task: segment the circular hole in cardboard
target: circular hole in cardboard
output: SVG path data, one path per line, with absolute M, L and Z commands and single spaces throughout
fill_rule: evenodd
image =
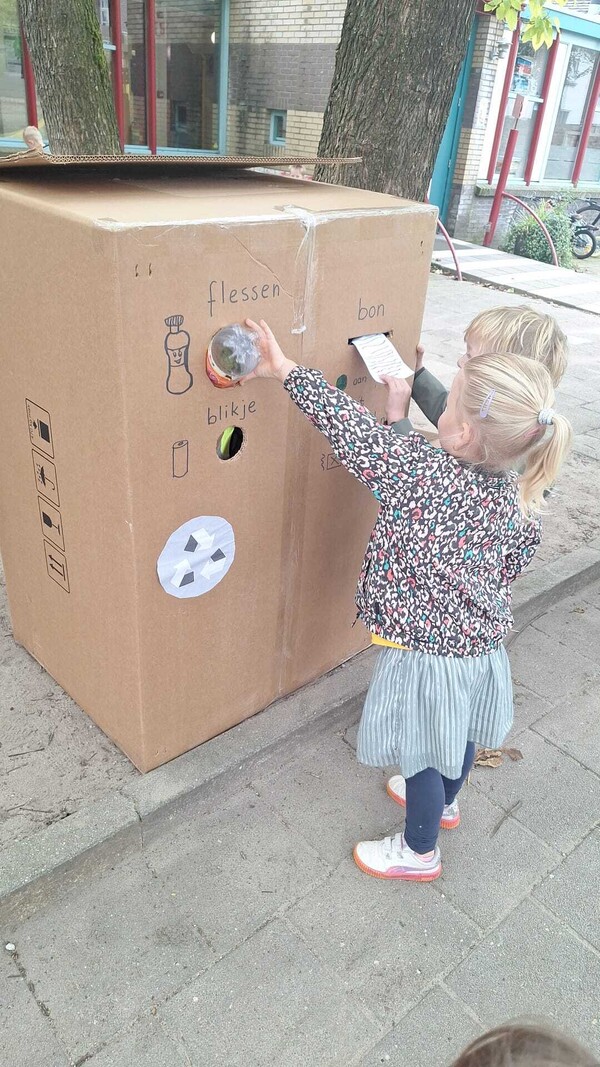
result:
M 229 460 L 235 457 L 242 447 L 244 439 L 244 432 L 240 427 L 234 426 L 229 426 L 220 434 L 217 443 L 217 455 L 222 460 Z

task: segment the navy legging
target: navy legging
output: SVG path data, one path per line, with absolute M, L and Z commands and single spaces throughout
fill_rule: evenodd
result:
M 449 779 L 433 768 L 428 768 L 406 779 L 406 822 L 404 836 L 409 847 L 420 855 L 433 850 L 436 845 L 444 806 L 453 802 L 468 775 L 474 761 L 475 747 L 474 742 L 467 742 L 461 776 L 454 780 Z

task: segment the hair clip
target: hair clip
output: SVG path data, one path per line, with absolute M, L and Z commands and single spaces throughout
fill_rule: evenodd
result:
M 481 406 L 479 414 L 481 419 L 485 419 L 489 414 L 490 408 L 496 394 L 496 390 L 492 389 L 487 396 L 483 402 Z
M 548 426 L 553 424 L 555 412 L 550 408 L 546 409 L 541 409 L 538 415 L 538 424 L 542 426 Z

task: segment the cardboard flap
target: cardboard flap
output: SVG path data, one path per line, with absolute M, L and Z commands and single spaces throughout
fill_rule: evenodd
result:
M 99 170 L 105 168 L 115 171 L 134 167 L 147 168 L 160 167 L 168 170 L 177 168 L 218 169 L 249 169 L 257 167 L 269 167 L 277 169 L 282 166 L 316 165 L 320 163 L 328 165 L 344 165 L 363 162 L 361 157 L 336 158 L 319 158 L 312 156 L 266 156 L 262 157 L 228 156 L 143 155 L 139 154 L 80 156 L 49 155 L 34 148 L 0 158 L 0 171 L 11 171 L 23 168 L 51 169 L 55 168 L 67 172 L 87 167 Z

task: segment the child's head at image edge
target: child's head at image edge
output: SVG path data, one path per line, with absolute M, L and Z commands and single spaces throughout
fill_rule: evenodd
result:
M 555 387 L 560 383 L 567 365 L 567 338 L 552 315 L 541 313 L 525 305 L 512 307 L 501 306 L 480 312 L 472 321 L 465 331 L 466 353 L 459 361 L 459 366 L 463 366 L 469 359 L 484 352 L 511 352 L 541 364 L 546 368 Z
M 579 1043 L 567 1036 L 544 1025 L 527 1021 L 506 1024 L 488 1032 L 471 1043 L 455 1061 L 452 1067 L 600 1067 L 599 1061 Z

